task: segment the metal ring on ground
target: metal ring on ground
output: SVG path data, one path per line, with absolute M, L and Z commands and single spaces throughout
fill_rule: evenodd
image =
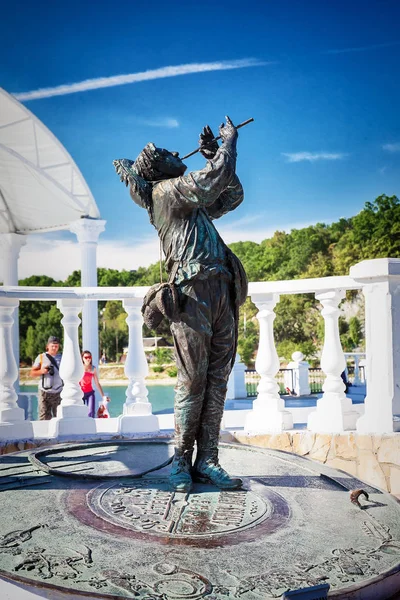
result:
M 157 444 L 167 444 L 164 442 L 149 440 L 142 441 L 120 441 L 98 442 L 79 444 L 70 444 L 52 449 L 47 448 L 39 451 L 30 453 L 28 458 L 32 465 L 39 470 L 46 472 L 47 474 L 75 479 L 97 480 L 120 479 L 138 479 L 149 473 L 160 470 L 168 465 L 173 461 L 173 456 L 163 463 L 154 467 L 145 470 L 139 473 L 134 473 L 123 475 L 106 475 L 80 474 L 62 471 L 56 468 L 49 467 L 49 465 L 41 461 L 38 457 L 51 454 L 58 454 L 70 450 L 82 450 L 97 447 L 118 446 L 140 444 L 148 443 Z

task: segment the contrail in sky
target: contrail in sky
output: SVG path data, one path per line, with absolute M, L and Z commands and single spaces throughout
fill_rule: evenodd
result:
M 195 63 L 172 66 L 167 66 L 152 70 L 129 74 L 98 78 L 85 80 L 80 82 L 14 94 L 15 98 L 21 101 L 39 99 L 76 93 L 91 90 L 122 85 L 144 81 L 211 71 L 219 71 L 268 65 L 275 63 L 262 61 L 252 58 L 225 61 L 202 63 Z

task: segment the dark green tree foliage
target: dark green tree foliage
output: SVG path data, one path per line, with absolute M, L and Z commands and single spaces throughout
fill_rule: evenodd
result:
M 258 244 L 254 242 L 237 242 L 230 246 L 243 263 L 250 281 L 269 281 L 302 278 L 311 278 L 347 274 L 351 266 L 362 260 L 383 257 L 400 257 L 400 200 L 395 196 L 380 195 L 374 202 L 367 202 L 362 210 L 355 216 L 348 219 L 343 218 L 329 225 L 321 223 L 301 229 L 294 229 L 289 233 L 276 231 L 273 237 Z M 320 305 L 312 295 L 282 296 L 277 306 L 274 327 L 279 355 L 289 360 L 293 349 L 300 349 L 310 359 L 323 341 L 323 322 L 320 312 Z M 54 303 L 25 301 L 20 306 L 21 359 L 30 360 L 43 339 L 42 329 L 59 326 L 56 334 L 61 334 L 60 315 L 51 308 Z M 118 315 L 104 319 L 105 311 L 111 312 L 106 302 L 99 302 L 101 345 L 106 351 L 108 358 L 114 358 L 127 342 L 127 329 L 121 303 Z M 160 267 L 158 262 L 146 268 L 141 267 L 136 270 L 97 269 L 99 286 L 119 286 L 152 285 L 160 281 Z M 239 328 L 239 351 L 246 364 L 252 364 L 258 344 L 258 322 L 255 317 L 257 310 L 249 299 L 241 309 Z M 362 344 L 362 323 L 350 319 L 349 323 L 341 325 L 342 342 L 346 350 L 354 349 Z M 80 286 L 80 271 L 74 271 L 63 283 L 44 276 L 36 276 L 20 281 L 20 285 L 51 286 Z M 172 342 L 168 321 L 164 321 L 156 332 L 144 328 L 144 337 L 162 336 Z M 50 322 L 38 321 L 52 310 Z M 168 280 L 163 264 L 163 281 Z M 246 311 L 246 329 L 244 332 L 244 315 Z M 49 334 L 55 334 L 53 329 Z

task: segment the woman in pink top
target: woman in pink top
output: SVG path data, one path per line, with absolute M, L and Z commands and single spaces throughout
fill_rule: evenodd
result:
M 87 416 L 95 418 L 95 392 L 93 388 L 93 379 L 100 393 L 104 400 L 109 400 L 107 396 L 104 396 L 103 390 L 98 378 L 96 367 L 92 365 L 92 355 L 88 350 L 81 353 L 84 366 L 84 373 L 79 383 L 83 393 L 83 401 L 86 406 L 87 404 L 89 411 Z

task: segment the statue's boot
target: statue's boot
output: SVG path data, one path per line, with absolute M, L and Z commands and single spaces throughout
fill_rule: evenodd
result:
M 221 489 L 237 489 L 242 487 L 242 480 L 239 478 L 233 478 L 221 467 L 218 461 L 218 450 L 208 451 L 200 451 L 197 452 L 196 459 L 192 471 L 192 477 L 194 481 L 205 483 L 210 483 Z
M 176 448 L 174 457 L 173 459 L 169 479 L 170 485 L 174 491 L 187 493 L 191 490 L 192 484 L 191 470 L 192 466 L 192 458 L 193 450 L 187 451 L 182 451 Z

